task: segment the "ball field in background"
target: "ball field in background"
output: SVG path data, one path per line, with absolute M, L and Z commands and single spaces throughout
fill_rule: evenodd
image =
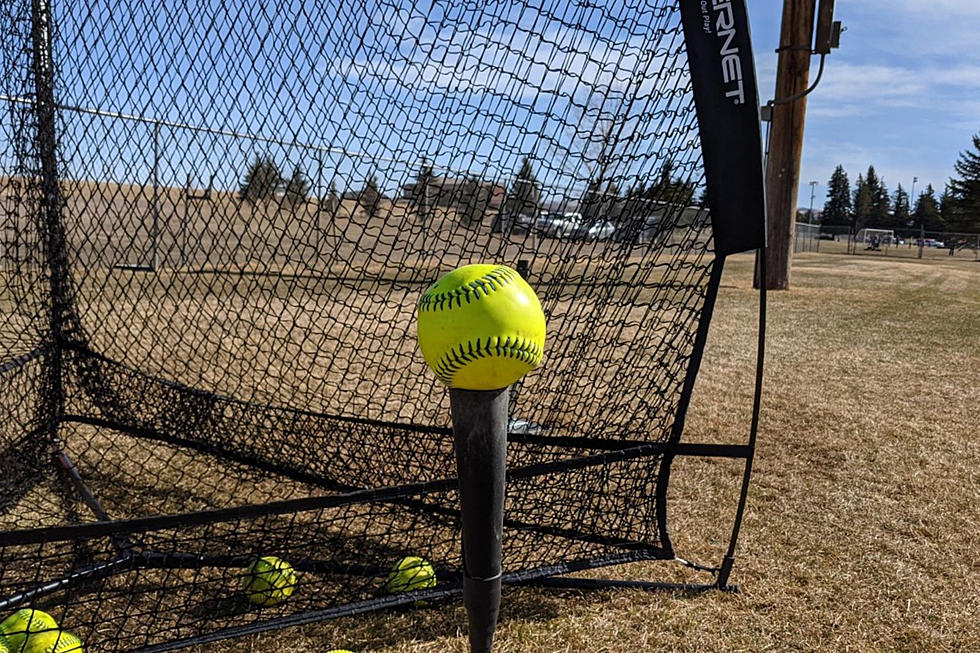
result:
M 415 556 L 407 556 L 398 561 L 393 567 L 384 586 L 387 591 L 392 594 L 435 587 L 437 583 L 435 571 L 432 565 L 423 558 Z
M 297 583 L 297 575 L 292 566 L 286 561 L 273 556 L 265 556 L 252 563 L 248 568 L 245 581 L 245 588 L 249 601 L 255 604 L 263 606 L 271 606 L 279 604 L 289 598 L 294 591 Z
M 49 632 L 56 631 L 59 627 L 54 618 L 48 613 L 31 608 L 23 608 L 10 615 L 0 623 L 0 634 L 4 639 L 8 649 L 19 652 L 25 649 L 25 642 L 29 639 Z
M 509 386 L 540 364 L 544 350 L 546 330 L 545 318 L 539 301 L 533 290 L 515 270 L 504 265 L 476 264 L 461 267 L 443 276 L 424 293 L 417 305 L 417 324 L 419 344 L 426 362 L 439 379 L 450 387 L 471 390 L 493 390 Z

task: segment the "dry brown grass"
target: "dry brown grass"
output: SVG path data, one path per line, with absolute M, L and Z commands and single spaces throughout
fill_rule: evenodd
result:
M 692 595 L 619 591 L 583 593 L 522 589 L 505 593 L 498 652 L 688 650 L 972 650 L 979 647 L 980 443 L 976 439 L 976 407 L 980 398 L 980 263 L 928 249 L 925 261 L 887 256 L 845 257 L 823 242 L 824 253 L 797 256 L 792 291 L 771 296 L 766 390 L 756 468 L 734 576 L 743 593 Z M 747 432 L 754 362 L 757 296 L 750 288 L 751 257 L 740 256 L 730 264 L 688 423 L 687 440 L 741 441 Z M 465 651 L 465 613 L 455 602 L 410 611 L 378 613 L 204 646 L 199 651 L 317 651 L 337 647 L 391 653 Z M 672 533 L 679 556 L 716 565 L 727 543 L 741 470 L 732 462 L 685 459 L 674 465 L 670 511 Z M 236 340 L 273 334 L 298 361 L 311 354 L 290 337 L 290 328 L 304 329 L 301 293 L 325 294 L 305 280 L 294 297 L 273 297 L 262 313 L 250 312 L 242 323 L 263 325 L 255 333 L 236 330 L 234 317 L 247 308 L 232 298 L 238 284 L 216 287 L 227 341 L 212 342 L 214 359 L 228 365 L 244 365 L 235 351 Z M 401 235 L 395 225 L 340 217 L 321 245 L 342 252 L 340 276 L 379 271 L 373 255 L 381 242 L 391 250 L 425 255 L 428 239 L 444 239 L 452 216 L 441 216 L 442 227 Z M 106 239 L 79 247 L 90 284 L 131 276 L 131 272 L 101 271 L 145 245 L 145 192 L 118 195 L 114 211 L 92 206 L 77 215 L 104 214 L 118 223 L 106 228 Z M 222 227 L 190 234 L 200 243 L 217 245 L 228 232 L 246 236 L 233 267 L 270 259 L 287 271 L 291 259 L 277 259 L 262 232 L 248 232 L 252 209 L 218 197 L 211 214 L 197 213 L 190 223 Z M 134 298 L 110 296 L 112 311 L 87 298 L 90 326 L 99 314 L 133 315 L 134 323 L 167 326 L 194 322 L 178 305 L 160 305 L 160 288 L 148 283 Z M 137 353 L 140 360 L 161 360 L 161 352 L 182 353 L 178 345 L 116 326 L 95 333 L 101 351 Z M 648 563 L 597 572 L 641 579 L 690 579 L 676 564 Z M 540 265 L 565 265 L 564 272 L 605 263 L 601 246 L 567 263 L 560 243 L 550 243 Z M 199 297 L 197 284 L 211 284 L 208 275 L 185 275 L 170 262 L 154 283 L 186 285 L 187 296 Z M 267 384 L 253 387 L 257 399 L 274 399 L 294 372 L 270 369 Z M 170 369 L 167 374 L 190 383 L 211 380 L 196 370 Z M 292 231 L 275 227 L 297 242 L 311 233 L 312 214 Z M 487 247 L 507 258 L 526 249 L 502 240 Z M 359 375 L 314 369 L 314 376 L 342 383 Z M 201 247 L 187 265 L 221 268 Z M 364 405 L 358 412 L 388 418 L 385 405 Z M 329 354 L 331 327 L 320 325 L 320 346 Z M 121 243 L 107 236 L 131 230 L 135 242 Z M 366 305 L 365 316 L 392 317 Z M 248 286 L 255 293 L 268 288 L 260 279 Z M 176 241 L 164 240 L 168 253 L 179 251 Z M 265 352 L 251 363 L 267 365 Z
M 765 396 L 755 474 L 733 579 L 741 585 L 741 594 L 694 594 L 621 591 L 585 593 L 527 589 L 506 591 L 496 650 L 500 653 L 595 651 L 610 653 L 650 650 L 733 651 L 785 650 L 860 651 L 966 651 L 980 648 L 980 443 L 977 439 L 977 403 L 980 384 L 980 265 L 960 259 L 922 262 L 809 253 L 796 257 L 792 292 L 771 294 Z M 750 257 L 738 257 L 730 264 L 689 422 L 690 440 L 740 439 L 746 430 L 754 347 L 755 294 L 750 290 Z M 409 653 L 465 651 L 465 614 L 456 603 L 399 613 L 381 613 L 281 631 L 206 647 L 210 651 L 314 651 L 340 646 L 361 652 Z M 739 469 L 729 463 L 689 461 L 677 465 L 673 478 L 672 528 L 679 555 L 710 562 L 721 558 L 731 518 Z M 633 578 L 676 578 L 672 563 L 643 563 L 605 572 Z

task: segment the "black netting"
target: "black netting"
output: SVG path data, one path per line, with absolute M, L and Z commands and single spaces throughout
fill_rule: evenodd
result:
M 545 363 L 512 390 L 505 572 L 525 578 L 631 560 L 670 557 L 660 470 L 664 446 L 679 439 L 686 379 L 696 371 L 696 333 L 717 282 L 698 131 L 680 17 L 674 2 L 336 2 L 210 3 L 11 0 L 1 9 L 0 308 L 0 530 L 15 538 L 0 545 L 0 614 L 30 604 L 72 624 L 91 650 L 118 651 L 314 619 L 405 601 L 379 590 L 388 568 L 402 555 L 431 559 L 441 579 L 432 597 L 459 586 L 458 502 L 447 393 L 425 367 L 414 339 L 414 302 L 437 276 L 463 263 L 498 262 L 517 268 L 539 295 L 549 324 Z M 285 557 L 302 573 L 300 589 L 280 607 L 258 611 L 242 597 L 244 567 L 261 554 Z

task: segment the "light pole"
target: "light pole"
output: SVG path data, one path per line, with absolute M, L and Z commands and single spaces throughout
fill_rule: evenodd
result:
M 918 243 L 918 252 L 917 254 L 919 259 L 923 258 L 924 242 L 924 222 L 922 221 L 920 215 L 920 227 Z M 914 200 L 914 189 L 918 178 L 914 175 L 913 179 L 912 190 L 910 197 L 910 209 Z
M 915 186 L 918 180 L 917 176 L 914 176 L 909 197 L 909 213 L 911 217 L 913 213 L 915 206 Z
M 808 213 L 808 224 L 813 224 L 812 216 L 815 188 L 818 183 L 817 181 L 810 181 L 809 184 L 811 188 L 810 203 Z

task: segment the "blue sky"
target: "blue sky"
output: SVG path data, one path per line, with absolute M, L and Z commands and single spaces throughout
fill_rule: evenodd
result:
M 369 0 L 355 5 L 334 0 L 294 0 L 236 5 L 217 0 L 195 3 L 124 2 L 128 12 L 107 0 L 59 4 L 63 60 L 62 99 L 70 103 L 336 147 L 372 157 L 325 155 L 321 162 L 308 150 L 163 129 L 163 184 L 182 184 L 188 172 L 200 182 L 215 174 L 219 185 L 234 186 L 245 160 L 270 151 L 286 170 L 301 160 L 310 174 L 316 166 L 356 187 L 374 170 L 390 192 L 415 173 L 416 164 L 395 164 L 383 158 L 431 162 L 501 180 L 512 175 L 524 153 L 534 156 L 542 176 L 553 179 L 558 190 L 574 194 L 591 174 L 605 124 L 625 124 L 622 178 L 654 175 L 661 154 L 681 165 L 697 163 L 689 145 L 693 127 L 686 96 L 667 92 L 686 82 L 670 25 L 663 31 L 661 4 L 598 0 L 488 0 L 481 4 L 426 0 Z M 799 206 L 808 206 L 811 180 L 819 181 L 813 206 L 823 207 L 828 177 L 842 163 L 853 181 L 873 163 L 891 191 L 917 177 L 916 193 L 931 183 L 941 192 L 958 155 L 980 129 L 980 46 L 980 0 L 837 0 L 837 16 L 847 27 L 840 49 L 829 55 L 823 81 L 810 97 L 799 196 Z M 150 126 L 88 117 L 66 118 L 83 137 L 65 152 L 78 154 L 88 174 L 135 181 L 148 179 L 152 140 Z M 773 96 L 782 0 L 748 0 L 762 100 Z M 644 127 L 640 115 L 660 116 L 658 123 Z M 625 112 L 638 120 L 615 123 Z
M 668 157 L 677 172 L 700 182 L 698 142 L 677 15 L 666 0 L 641 4 L 606 0 L 489 0 L 477 3 L 454 0 L 367 0 L 362 4 L 333 0 L 280 0 L 276 3 L 127 3 L 129 11 L 119 11 L 116 2 L 93 0 L 87 3 L 62 3 L 59 17 L 62 101 L 71 104 L 331 147 L 319 166 L 315 150 L 164 127 L 160 133 L 161 184 L 180 185 L 189 171 L 198 181 L 214 174 L 219 187 L 234 187 L 247 162 L 258 154 L 270 154 L 285 172 L 301 161 L 312 178 L 316 167 L 326 169 L 322 180 L 336 179 L 341 189 L 359 189 L 368 175 L 377 174 L 383 190 L 397 194 L 400 184 L 412 179 L 424 161 L 458 175 L 471 173 L 509 185 L 524 156 L 530 156 L 547 196 L 579 197 L 597 169 L 605 132 L 613 131 L 618 145 L 604 176 L 626 187 L 639 178 L 652 179 Z M 138 181 L 148 179 L 153 153 L 151 126 L 112 119 L 70 115 L 66 148 L 79 175 Z
M 810 195 L 809 181 L 819 181 L 813 207 L 823 207 L 827 182 L 836 164 L 843 164 L 852 183 L 872 163 L 892 193 L 900 182 L 907 192 L 917 176 L 916 195 L 930 182 L 940 194 L 960 152 L 972 148 L 971 136 L 980 131 L 980 0 L 836 0 L 836 18 L 846 25 L 840 48 L 828 56 L 823 81 L 809 97 L 798 206 L 808 207 Z M 782 0 L 748 0 L 759 79 L 762 101 L 773 97 Z M 816 73 L 817 56 L 813 58 L 812 76 Z

